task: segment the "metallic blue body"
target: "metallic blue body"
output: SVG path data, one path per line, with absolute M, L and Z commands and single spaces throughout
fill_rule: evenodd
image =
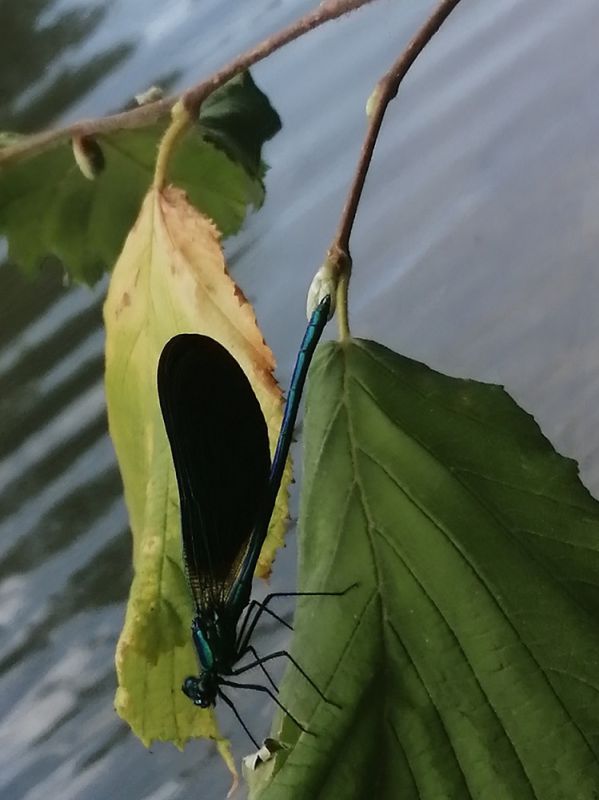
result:
M 290 447 L 303 389 L 311 360 L 329 316 L 331 300 L 328 294 L 312 313 L 299 350 L 293 372 L 280 431 L 271 468 L 266 502 L 256 523 L 244 561 L 238 576 L 232 585 L 226 603 L 238 617 L 249 600 L 254 572 L 267 532 L 281 482 Z

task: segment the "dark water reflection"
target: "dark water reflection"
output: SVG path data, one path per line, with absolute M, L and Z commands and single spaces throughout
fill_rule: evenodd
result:
M 370 336 L 449 373 L 500 381 L 537 417 L 561 450 L 580 459 L 588 486 L 599 491 L 599 334 L 597 253 L 599 249 L 599 105 L 596 100 L 598 6 L 594 0 L 465 1 L 415 70 L 386 121 L 356 229 L 352 294 L 355 334 Z M 106 287 L 64 289 L 61 268 L 50 264 L 33 283 L 5 263 L 0 269 L 0 795 L 8 800 L 224 797 L 229 779 L 209 743 L 194 743 L 182 754 L 166 744 L 147 752 L 117 718 L 111 705 L 115 686 L 113 657 L 130 578 L 130 544 L 118 475 L 106 429 L 102 379 L 101 305 Z M 278 357 L 282 382 L 287 384 L 294 351 L 302 331 L 305 290 L 331 236 L 364 127 L 363 107 L 373 84 L 409 36 L 431 2 L 382 3 L 298 42 L 255 70 L 255 76 L 281 112 L 285 129 L 270 145 L 267 205 L 227 247 L 237 277 L 257 307 L 258 315 Z M 107 4 L 42 0 L 18 4 L 0 0 L 0 128 L 25 129 L 119 107 L 164 74 L 188 84 L 311 6 L 297 0 L 117 1 Z M 259 736 L 267 730 L 271 710 L 258 699 L 244 698 L 240 706 Z M 278 560 L 272 587 L 291 587 L 295 568 L 292 543 Z M 248 749 L 234 722 L 220 714 L 239 755 Z M 263 650 L 285 641 L 281 630 L 265 625 Z
M 0 2 L 0 29 L 2 33 L 2 46 L 0 50 L 0 116 L 4 128 L 24 132 L 34 131 L 60 115 L 78 99 L 88 94 L 107 73 L 123 64 L 134 50 L 133 41 L 121 40 L 117 34 L 110 46 L 84 59 L 72 57 L 94 34 L 106 17 L 111 4 L 83 4 L 79 7 L 61 9 L 56 0 L 28 0 L 17 7 L 8 0 Z

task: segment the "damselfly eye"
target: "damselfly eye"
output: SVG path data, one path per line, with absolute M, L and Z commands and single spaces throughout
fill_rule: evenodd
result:
M 188 676 L 184 681 L 181 688 L 182 692 L 188 697 L 195 703 L 199 693 L 201 693 L 201 688 L 198 681 L 196 677 Z

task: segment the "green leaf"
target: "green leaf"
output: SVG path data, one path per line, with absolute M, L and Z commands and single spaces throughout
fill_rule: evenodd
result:
M 160 125 L 95 137 L 104 154 L 106 167 L 95 180 L 88 180 L 77 167 L 69 141 L 31 158 L 0 166 L 0 233 L 8 237 L 10 259 L 28 271 L 35 270 L 47 256 L 58 256 L 74 279 L 91 283 L 98 279 L 106 268 L 111 268 L 138 213 L 142 199 L 152 180 L 158 143 L 166 127 L 166 122 Z M 206 110 L 200 114 L 199 125 L 189 133 L 177 148 L 170 166 L 169 179 L 187 192 L 191 203 L 214 221 L 223 235 L 235 234 L 243 222 L 249 205 L 260 206 L 264 197 L 260 156 L 262 144 L 280 128 L 279 117 L 248 74 L 232 81 L 206 101 Z M 1 134 L 0 146 L 10 145 L 13 141 L 8 134 Z
M 200 118 L 200 128 L 204 138 L 222 149 L 231 159 L 240 163 L 252 177 L 259 178 L 264 175 L 264 165 L 261 159 L 262 144 L 273 137 L 281 128 L 280 118 L 271 105 L 267 97 L 256 85 L 248 71 L 237 76 L 207 98 L 202 107 Z
M 343 706 L 341 710 L 322 702 L 297 671 L 288 672 L 281 701 L 318 736 L 303 735 L 284 717 L 275 736 L 292 746 L 278 753 L 261 780 L 258 768 L 253 793 L 263 800 L 373 798 L 484 800 L 595 800 L 599 795 L 599 505 L 579 481 L 576 463 L 557 454 L 532 419 L 500 387 L 446 377 L 369 341 L 321 346 L 313 363 L 307 400 L 305 474 L 301 511 L 300 586 L 301 591 L 337 591 L 359 583 L 342 597 L 303 598 L 298 610 L 293 652 L 328 697 Z

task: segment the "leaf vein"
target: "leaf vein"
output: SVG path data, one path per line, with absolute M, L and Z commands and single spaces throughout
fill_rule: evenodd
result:
M 491 712 L 510 745 L 516 759 L 522 768 L 522 772 L 530 786 L 532 793 L 536 798 L 536 793 L 515 746 L 498 713 L 494 707 L 460 641 L 438 605 L 415 572 L 390 539 L 379 529 L 379 534 L 402 562 L 427 599 L 445 624 L 449 633 L 471 672 L 474 680 L 486 702 Z M 458 766 L 467 787 L 466 777 L 462 767 L 455 747 L 443 720 L 443 716 L 408 649 L 390 618 L 388 624 L 411 663 L 436 712 L 449 745 L 454 754 Z
M 590 522 L 597 523 L 599 519 L 589 518 L 590 510 L 571 502 L 553 497 L 540 492 L 535 491 L 525 486 L 518 486 L 475 470 L 462 467 L 458 467 L 452 472 L 469 475 L 473 475 L 485 481 L 499 485 L 519 493 L 524 493 L 531 496 L 540 498 L 548 502 L 575 510 L 585 514 L 585 518 Z
M 377 465 L 387 476 L 396 487 L 414 506 L 424 516 L 435 526 L 471 570 L 487 593 L 490 598 L 503 617 L 507 624 L 530 657 L 531 661 L 535 664 L 540 674 L 544 676 L 547 687 L 571 723 L 573 728 L 577 730 L 582 741 L 584 741 L 590 753 L 594 752 L 586 734 L 580 727 L 570 713 L 564 702 L 549 679 L 546 669 L 541 664 L 531 648 L 519 632 L 508 613 L 496 596 L 487 582 L 474 563 L 460 548 L 454 539 L 450 529 L 447 529 L 422 507 L 399 482 L 395 477 L 362 450 L 363 455 Z

